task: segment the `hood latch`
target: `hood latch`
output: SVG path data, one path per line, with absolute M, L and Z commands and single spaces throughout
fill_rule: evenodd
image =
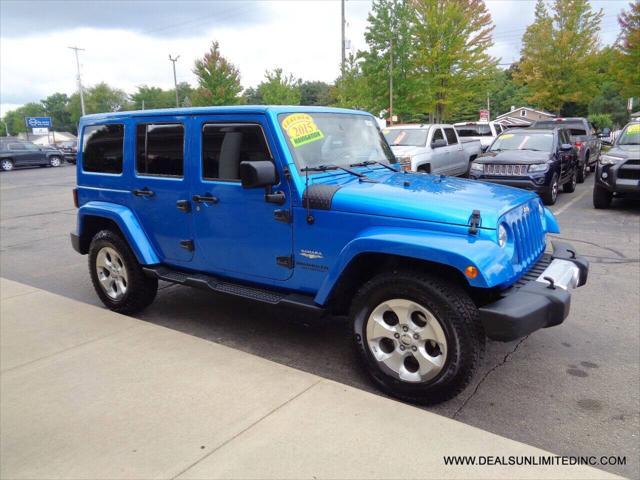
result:
M 472 214 L 470 218 L 469 227 L 468 233 L 472 235 L 476 235 L 478 231 L 478 228 L 481 224 L 481 214 L 479 210 L 473 210 Z

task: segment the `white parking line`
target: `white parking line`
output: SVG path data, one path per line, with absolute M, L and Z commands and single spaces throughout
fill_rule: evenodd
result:
M 552 210 L 553 214 L 557 216 L 564 212 L 565 211 L 571 206 L 577 202 L 590 192 L 587 190 L 572 200 L 555 211 Z

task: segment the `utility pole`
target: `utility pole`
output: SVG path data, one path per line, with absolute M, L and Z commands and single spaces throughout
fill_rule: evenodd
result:
M 79 56 L 78 51 L 84 51 L 84 48 L 72 47 L 67 47 L 74 50 L 76 59 L 77 69 L 77 79 L 80 98 L 81 106 L 81 110 L 83 117 L 85 114 L 85 106 L 83 93 L 83 89 L 81 79 L 80 67 L 79 60 Z
M 389 119 L 390 125 L 393 125 L 393 40 L 391 37 L 390 44 L 389 55 L 390 55 L 389 78 Z
M 176 70 L 176 63 L 180 56 L 181 55 L 179 55 L 174 58 L 173 59 L 171 55 L 169 55 L 169 60 L 172 62 L 173 66 L 173 71 L 175 90 L 176 104 L 176 108 L 180 107 L 179 106 L 178 87 L 177 83 Z
M 341 0 L 341 73 L 343 78 L 345 73 L 346 57 L 346 50 L 345 27 L 345 0 Z
M 490 96 L 488 91 L 487 94 L 487 105 L 488 117 L 488 121 L 491 121 L 491 113 L 490 100 Z

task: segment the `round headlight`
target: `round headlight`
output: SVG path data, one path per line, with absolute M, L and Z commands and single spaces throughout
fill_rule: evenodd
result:
M 507 231 L 505 227 L 501 224 L 498 228 L 498 242 L 500 247 L 505 247 L 505 246 L 507 242 Z

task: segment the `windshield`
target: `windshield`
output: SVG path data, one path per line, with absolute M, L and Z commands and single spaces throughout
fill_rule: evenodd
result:
M 560 127 L 569 128 L 571 136 L 586 136 L 587 134 L 583 124 L 580 122 L 552 121 L 541 121 L 535 123 L 532 128 L 549 129 Z
M 427 141 L 428 129 L 420 129 L 414 128 L 412 129 L 384 129 L 383 132 L 388 144 L 392 146 L 425 146 Z
M 506 133 L 499 136 L 491 146 L 490 151 L 517 150 L 529 150 L 551 152 L 553 144 L 553 133 L 528 133 L 524 131 L 516 133 Z
M 621 133 L 618 140 L 618 145 L 640 145 L 640 123 L 636 123 L 627 126 Z
M 396 163 L 395 158 L 373 118 L 366 115 L 330 113 L 285 113 L 278 116 L 281 127 L 297 166 L 299 170 L 329 165 L 333 166 L 348 167 L 360 162 L 381 162 L 385 164 Z
M 471 124 L 461 125 L 455 126 L 459 136 L 462 137 L 487 136 L 492 136 L 491 128 L 489 124 L 485 123 L 469 123 Z

